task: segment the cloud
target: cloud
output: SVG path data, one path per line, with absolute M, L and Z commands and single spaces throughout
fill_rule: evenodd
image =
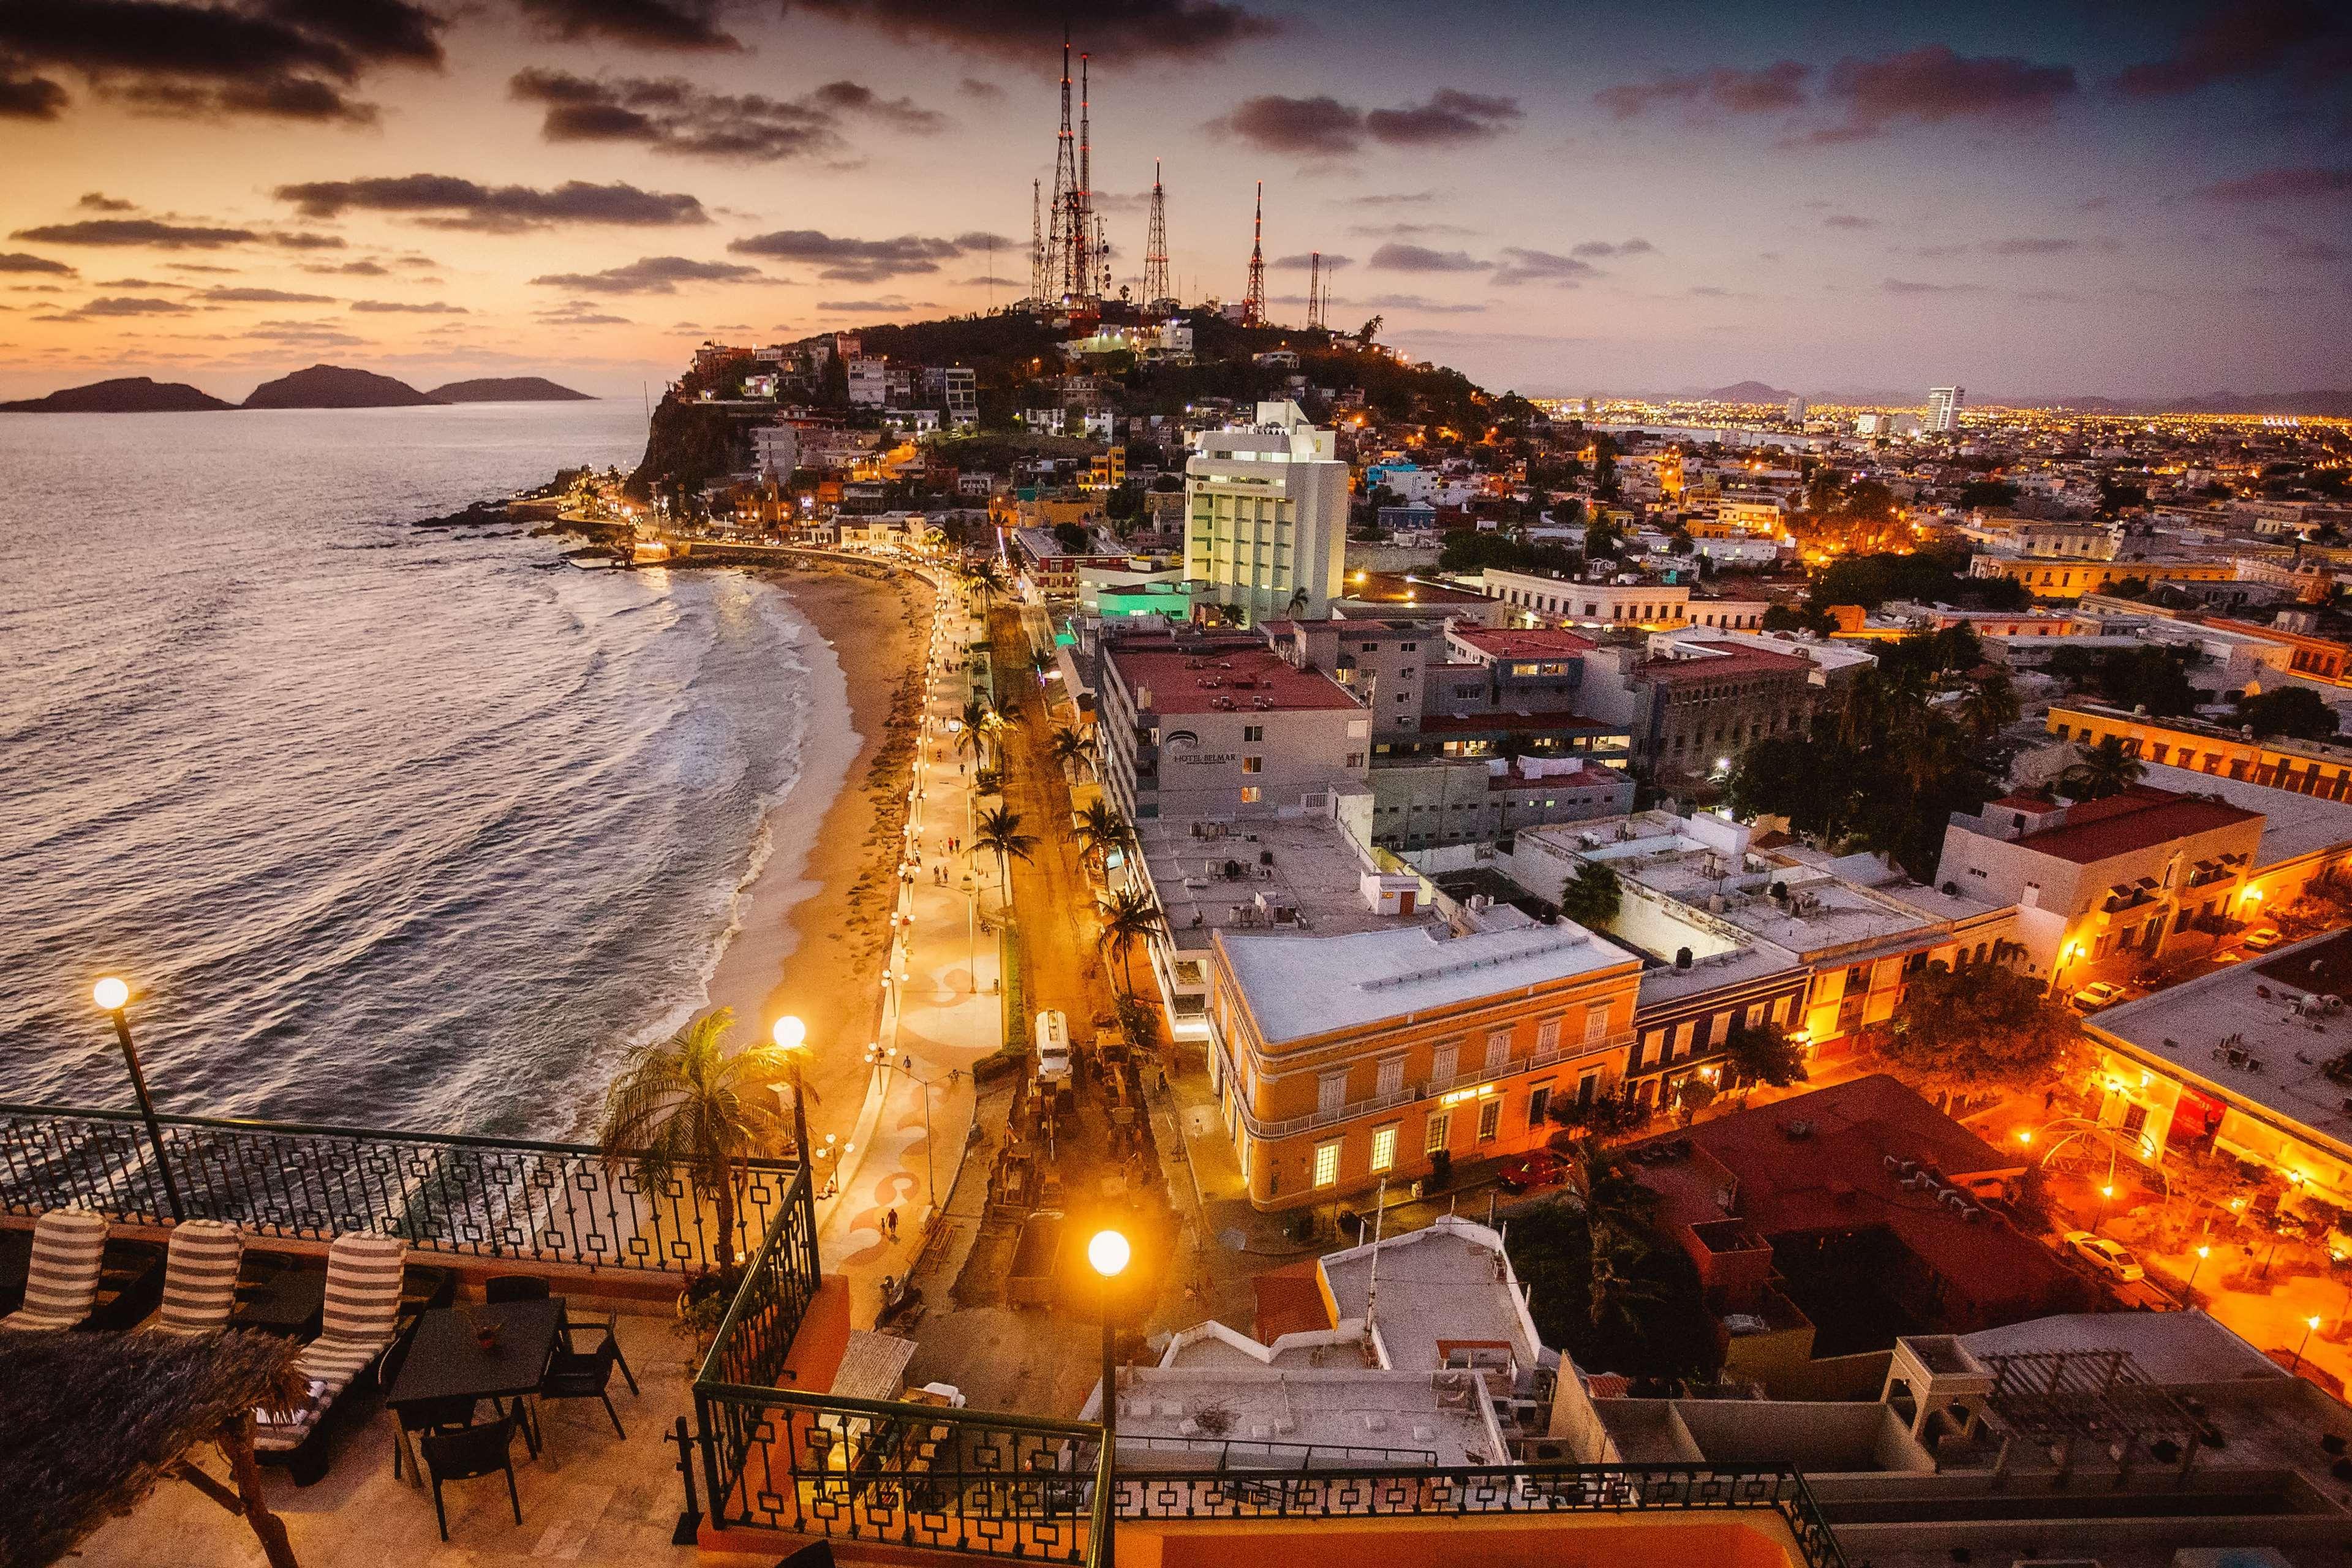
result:
M 379 277 L 390 275 L 390 269 L 375 260 L 362 259 L 337 264 L 304 264 L 300 269 L 313 274 Z
M 1881 287 L 1885 293 L 1900 296 L 1943 295 L 1971 295 L 1989 292 L 1985 285 L 1970 283 L 1941 284 L 1889 278 L 1883 280 Z
M 283 248 L 299 250 L 340 249 L 346 247 L 346 240 L 338 236 L 302 231 L 287 231 L 268 234 L 261 237 L 268 243 Z
M 79 220 L 15 231 L 11 238 L 57 244 L 112 247 L 142 246 L 161 248 L 215 248 L 254 241 L 261 237 L 256 230 L 239 227 L 173 224 L 152 219 L 113 219 Z
M 1898 122 L 1934 124 L 1976 116 L 2032 117 L 2047 113 L 2056 101 L 2078 90 L 2073 67 L 2034 64 L 2020 57 L 1964 57 L 1940 43 L 1877 59 L 1847 57 L 1830 68 L 1822 97 L 1845 104 L 1845 122 L 1811 132 L 1807 140 L 1822 144 L 1874 138 Z
M 2256 232 L 2275 244 L 2277 256 L 2282 259 L 2328 263 L 2352 258 L 2352 248 L 2318 239 L 2305 237 L 2279 225 L 2263 224 L 2256 226 Z
M 695 225 L 709 221 L 699 201 L 689 194 L 648 192 L 625 183 L 597 184 L 575 180 L 547 189 L 515 184 L 491 187 L 453 175 L 418 174 L 304 183 L 278 186 L 273 194 L 310 217 L 331 218 L 355 209 L 413 216 L 436 227 L 507 233 L 566 223 L 641 226 Z
M 1804 83 L 1811 68 L 1790 59 L 1755 69 L 1720 67 L 1687 73 L 1669 73 L 1644 82 L 1616 85 L 1594 94 L 1596 101 L 1620 120 L 1633 119 L 1662 104 L 1678 103 L 1737 113 L 1777 112 L 1800 107 L 1805 100 Z
M 467 308 L 444 301 L 415 302 L 360 300 L 352 301 L 350 308 L 353 312 L 384 314 L 429 314 L 441 315 L 471 313 Z
M 532 278 L 532 284 L 565 288 L 574 291 L 604 294 L 674 293 L 677 282 L 731 282 L 759 280 L 765 277 L 755 266 L 702 261 L 674 256 L 643 258 L 635 262 L 589 274 L 551 274 Z
M 903 38 L 918 37 L 1031 62 L 1064 37 L 1072 13 L 1057 0 L 968 0 L 944 5 L 937 0 L 785 0 L 785 9 L 876 27 Z M 1103 0 L 1087 9 L 1081 19 L 1085 47 L 1104 58 L 1203 58 L 1220 54 L 1239 42 L 1272 36 L 1280 24 L 1228 0 Z
M 2070 238 L 2049 237 L 2028 237 L 1986 242 L 1982 248 L 1990 254 L 2007 257 L 2041 256 L 2061 254 L 2080 248 L 2080 242 Z
M 1267 263 L 1269 267 L 1278 269 L 1307 270 L 1314 260 L 1309 253 L 1301 252 L 1276 258 Z M 1353 258 L 1339 253 L 1321 253 L 1319 258 L 1321 269 L 1326 272 L 1334 272 L 1353 265 Z
M 860 314 L 894 313 L 935 308 L 929 301 L 910 300 L 894 295 L 874 300 L 820 300 L 815 308 L 822 312 Z
M 2205 187 L 2199 194 L 2209 201 L 2235 204 L 2278 200 L 2300 200 L 2352 194 L 2352 166 L 2326 167 L 2308 165 L 2296 167 L 2278 166 Z
M 110 213 L 117 213 L 136 210 L 136 204 L 106 196 L 102 192 L 89 191 L 79 197 L 76 204 L 77 209 Z
M 183 301 L 146 297 L 97 297 L 69 311 L 35 319 L 47 321 L 56 321 L 190 313 L 192 307 Z
M 132 277 L 101 280 L 91 287 L 113 289 L 186 289 L 191 286 L 175 280 L 157 280 Z
M 1822 226 L 1830 228 L 1853 231 L 1860 231 L 1877 227 L 1877 220 L 1853 215 L 1835 214 L 1822 218 Z
M 1487 308 L 1482 303 L 1444 302 L 1412 294 L 1386 293 L 1349 302 L 1352 306 L 1378 310 L 1409 310 L 1433 313 L 1479 313 Z
M 295 292 L 263 287 L 222 287 L 209 288 L 197 297 L 211 303 L 332 303 L 332 297 L 310 293 Z
M 198 263 L 175 262 L 163 264 L 166 269 L 181 272 L 215 275 L 235 275 L 240 270 L 235 268 Z
M 1369 266 L 1381 269 L 1422 273 L 1467 272 L 1486 269 L 1489 264 L 1479 261 L 1462 251 L 1442 251 L 1416 245 L 1392 242 L 1380 247 L 1370 258 Z
M 950 238 L 908 235 L 887 239 L 866 240 L 830 236 L 816 230 L 782 230 L 733 241 L 727 247 L 731 253 L 817 265 L 821 279 L 870 284 L 900 276 L 937 273 L 941 262 L 993 247 L 1013 249 L 1010 240 L 982 233 L 969 233 Z
M 1689 295 L 1705 298 L 1732 298 L 1730 291 L 1721 287 L 1710 286 L 1692 286 L 1686 290 Z
M 290 321 L 268 321 L 244 329 L 241 336 L 271 342 L 289 346 L 337 348 L 368 345 L 369 340 L 355 335 L 339 327 L 321 323 Z
M 905 98 L 885 100 L 862 84 L 839 79 L 793 100 L 705 92 L 683 79 L 589 79 L 559 70 L 530 67 L 509 79 L 511 97 L 545 105 L 541 133 L 549 142 L 633 142 L 675 154 L 753 162 L 835 153 L 849 147 L 842 127 L 851 119 L 911 133 L 932 134 L 946 127 L 946 118 Z
M 35 273 L 73 276 L 77 269 L 64 263 L 22 252 L 0 252 L 0 273 Z
M 569 300 L 537 312 L 538 319 L 550 324 L 583 326 L 633 324 L 630 319 L 604 312 L 592 300 Z
M 1355 153 L 1369 140 L 1394 146 L 1439 145 L 1486 139 L 1500 134 L 1523 115 L 1515 100 L 1443 89 L 1423 104 L 1365 110 L 1328 95 L 1300 98 L 1272 94 L 1246 99 L 1208 126 L 1213 133 L 1228 136 L 1266 152 L 1330 157 Z
M 1572 287 L 1585 279 L 1598 275 L 1597 269 L 1583 260 L 1538 249 L 1507 247 L 1501 251 L 1504 259 L 1492 275 L 1492 281 L 1499 285 L 1513 285 L 1528 282 L 1549 282 Z
M 1590 241 L 1580 243 L 1571 247 L 1570 256 L 1580 258 L 1604 258 L 1654 254 L 1656 248 L 1645 238 L 1634 237 L 1622 242 Z
M 961 79 L 958 84 L 958 90 L 964 95 L 983 101 L 996 101 L 1005 98 L 1004 90 L 1000 85 L 974 77 L 967 76 Z
M 377 110 L 350 90 L 373 70 L 390 66 L 440 67 L 445 16 L 406 0 L 249 0 L 244 4 L 173 4 L 166 0 L 13 0 L 0 10 L 0 55 L 25 65 L 76 71 L 92 90 L 143 112 L 206 118 L 247 115 L 303 121 L 372 121 Z M 33 117 L 52 118 L 65 106 L 64 90 L 44 78 L 10 78 L 0 97 L 30 98 Z
M 2150 98 L 2185 94 L 2224 80 L 2267 75 L 2291 64 L 2306 84 L 2352 72 L 2352 33 L 2340 8 L 2326 9 L 2312 0 L 2222 0 L 2189 22 L 2172 55 L 2123 70 L 2114 85 L 2126 97 Z
M 64 87 L 48 79 L 34 75 L 18 75 L 0 65 L 0 118 L 47 121 L 58 118 L 71 100 Z
M 690 50 L 738 50 L 741 42 L 718 26 L 714 0 L 518 0 L 520 8 L 546 35 L 567 41 L 603 40 L 649 47 Z
M 1410 205 L 1423 205 L 1435 200 L 1434 191 L 1424 190 L 1406 193 L 1378 193 L 1357 195 L 1347 199 L 1348 205 L 1370 207 L 1383 207 Z
M 1401 238 L 1466 236 L 1478 232 L 1465 226 L 1441 222 L 1414 223 L 1401 222 L 1387 224 L 1361 224 L 1349 226 L 1348 233 L 1367 237 L 1397 237 Z

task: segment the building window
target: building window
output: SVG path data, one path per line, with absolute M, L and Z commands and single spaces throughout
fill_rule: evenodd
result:
M 1606 1004 L 1596 1004 L 1588 1007 L 1585 1020 L 1584 1043 L 1589 1046 L 1601 1043 L 1606 1039 L 1608 1025 L 1609 1009 Z
M 1549 1018 L 1540 1022 L 1537 1030 L 1536 1046 L 1538 1052 L 1549 1051 L 1558 1047 L 1560 1030 L 1560 1019 Z
M 1241 771 L 1245 774 L 1255 774 L 1263 772 L 1263 757 L 1256 755 L 1244 755 L 1241 760 Z
M 1372 1132 L 1370 1145 L 1370 1171 L 1376 1174 L 1390 1171 L 1394 1167 L 1398 1129 L 1393 1125 L 1375 1129 Z
M 1672 1045 L 1666 1058 L 1671 1059 L 1687 1054 L 1690 1048 L 1696 1026 L 1695 1022 L 1685 1021 L 1675 1028 Z
M 1244 726 L 1243 740 L 1246 742 L 1262 742 L 1264 738 L 1264 726 Z
M 1430 1114 L 1426 1125 L 1424 1152 L 1433 1154 L 1446 1149 L 1449 1142 L 1450 1123 L 1450 1112 L 1440 1111 Z
M 1431 1074 L 1433 1086 L 1442 1086 L 1449 1083 L 1457 1074 L 1458 1045 L 1452 1043 L 1437 1046 L 1433 1054 Z
M 1508 1030 L 1496 1030 L 1487 1036 L 1484 1070 L 1490 1074 L 1498 1073 L 1503 1070 L 1508 1060 L 1512 1033 Z
M 1345 1102 L 1348 1074 L 1344 1071 L 1324 1074 L 1318 1080 L 1318 1111 L 1324 1113 L 1337 1112 Z
M 1528 1105 L 1528 1121 L 1531 1128 L 1539 1128 L 1546 1119 L 1550 1093 L 1550 1088 L 1547 1085 L 1535 1088 L 1530 1092 Z
M 1247 805 L 1261 803 L 1262 798 L 1262 790 L 1260 786 L 1253 785 L 1245 785 L 1241 788 L 1241 804 Z
M 1481 1103 L 1478 1122 L 1478 1142 L 1493 1142 L 1498 1134 L 1502 1100 L 1498 1097 L 1487 1099 Z
M 1339 1174 L 1341 1141 L 1335 1140 L 1318 1144 L 1315 1147 L 1313 1157 L 1313 1185 L 1318 1189 L 1336 1185 Z
M 1405 1061 L 1402 1057 L 1393 1057 L 1382 1060 L 1378 1064 L 1377 1094 L 1382 1097 L 1393 1096 L 1402 1093 Z

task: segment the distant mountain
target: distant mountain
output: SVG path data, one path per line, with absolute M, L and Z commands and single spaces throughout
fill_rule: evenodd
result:
M 593 396 L 536 376 L 482 378 L 456 382 L 436 387 L 426 395 L 441 403 L 584 401 L 595 400 Z
M 241 406 L 249 409 L 335 408 L 431 405 L 439 401 L 398 380 L 364 371 L 320 364 L 297 372 L 258 386 Z
M 42 398 L 0 403 L 0 412 L 37 413 L 124 413 L 212 411 L 231 409 L 236 406 L 184 384 L 158 383 L 144 376 L 112 379 L 55 392 Z
M 1701 400 L 1745 404 L 1785 404 L 1797 394 L 1750 379 L 1698 394 Z

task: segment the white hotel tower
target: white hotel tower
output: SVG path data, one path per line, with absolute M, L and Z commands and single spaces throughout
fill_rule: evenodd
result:
M 1349 498 L 1349 466 L 1337 458 L 1334 433 L 1311 426 L 1296 403 L 1260 402 L 1255 424 L 1200 433 L 1187 465 L 1186 575 L 1211 583 L 1218 604 L 1241 610 L 1249 623 L 1283 616 L 1324 618 L 1341 582 Z

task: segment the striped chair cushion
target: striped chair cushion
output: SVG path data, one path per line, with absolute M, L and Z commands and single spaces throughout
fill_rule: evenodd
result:
M 22 1330 L 69 1330 L 82 1321 L 92 1310 L 108 1234 L 108 1223 L 94 1212 L 64 1208 L 45 1213 L 37 1223 L 22 1310 L 0 1321 L 0 1327 Z
M 353 1232 L 338 1237 L 330 1252 L 320 1338 L 383 1346 L 394 1338 L 401 1295 L 406 1243 L 399 1238 Z
M 255 1448 L 260 1452 L 284 1452 L 298 1447 L 320 1422 L 332 1404 L 338 1390 L 314 1380 L 308 1384 L 303 1400 L 289 1412 L 256 1409 Z
M 320 1339 L 307 1345 L 297 1358 L 296 1369 L 305 1376 L 325 1384 L 331 1393 L 341 1393 L 382 1353 L 386 1345 L 343 1340 Z
M 163 1297 L 154 1327 L 164 1331 L 185 1334 L 207 1332 L 225 1328 L 233 1311 L 244 1244 L 237 1227 L 223 1221 L 198 1219 L 179 1224 L 171 1235 Z

